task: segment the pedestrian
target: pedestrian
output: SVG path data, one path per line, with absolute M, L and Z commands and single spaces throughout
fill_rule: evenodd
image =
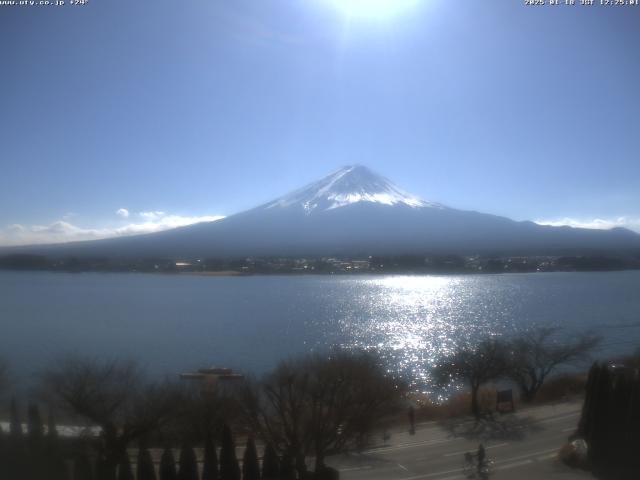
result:
M 477 468 L 478 474 L 482 475 L 485 473 L 486 459 L 486 454 L 484 446 L 481 443 L 478 448 L 477 455 Z

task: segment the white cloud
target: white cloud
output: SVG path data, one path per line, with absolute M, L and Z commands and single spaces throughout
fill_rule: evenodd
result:
M 123 218 L 128 218 L 130 214 L 128 210 L 125 208 L 121 208 L 116 211 L 116 215 L 117 215 Z
M 578 228 L 603 229 L 609 229 L 619 227 L 626 228 L 640 233 L 640 218 L 630 218 L 632 217 L 620 216 L 622 217 L 608 218 L 578 219 L 566 217 L 564 218 L 552 220 L 535 220 L 535 222 L 541 225 L 558 226 L 568 226 Z
M 149 211 L 147 212 L 140 212 L 138 215 L 143 218 L 149 220 L 155 220 L 165 216 L 165 212 L 161 211 Z
M 142 217 L 146 220 L 139 223 L 132 223 L 117 227 L 93 228 L 84 228 L 61 219 L 48 225 L 26 225 L 16 224 L 10 225 L 0 230 L 0 246 L 8 246 L 38 244 L 69 242 L 73 241 L 92 240 L 149 233 L 157 232 L 202 222 L 211 222 L 225 217 L 223 216 L 187 216 L 169 215 L 156 211 L 153 216 Z

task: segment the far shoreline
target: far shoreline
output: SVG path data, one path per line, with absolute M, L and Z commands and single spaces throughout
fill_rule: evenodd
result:
M 601 270 L 555 270 L 524 272 L 513 271 L 497 272 L 441 271 L 413 271 L 409 270 L 397 271 L 369 271 L 347 272 L 245 272 L 229 270 L 221 271 L 171 271 L 127 270 L 113 270 L 91 269 L 82 270 L 62 269 L 34 269 L 0 268 L 0 272 L 23 273 L 52 273 L 83 274 L 87 273 L 96 274 L 146 274 L 156 276 L 182 276 L 205 277 L 334 277 L 355 277 L 370 276 L 374 277 L 397 276 L 431 276 L 436 277 L 449 276 L 472 277 L 487 276 L 520 275 L 573 273 L 589 274 L 598 273 L 634 272 L 640 271 L 640 268 L 632 268 Z
M 225 257 L 142 257 L 138 258 L 116 257 L 91 258 L 87 257 L 51 257 L 29 254 L 16 254 L 0 256 L 0 270 L 25 271 L 108 272 L 135 272 L 175 274 L 184 273 L 205 276 L 291 275 L 471 275 L 517 273 L 570 272 L 591 272 L 640 270 L 640 251 L 637 255 L 611 256 L 592 254 L 556 256 L 544 255 L 456 255 L 412 254 L 368 255 L 364 253 L 356 256 L 309 256 L 257 257 L 246 256 L 237 258 Z

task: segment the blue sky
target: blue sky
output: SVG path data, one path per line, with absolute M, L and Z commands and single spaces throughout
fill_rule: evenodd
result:
M 42 7 L 0 6 L 0 244 L 96 237 L 155 230 L 235 213 L 290 191 L 345 164 L 362 163 L 383 174 L 413 194 L 451 206 L 527 219 L 598 226 L 625 225 L 640 231 L 640 54 L 640 7 L 528 7 L 518 0 L 395 0 L 371 0 L 378 8 L 353 7 L 359 0 L 199 0 L 173 1 L 90 0 L 86 6 Z

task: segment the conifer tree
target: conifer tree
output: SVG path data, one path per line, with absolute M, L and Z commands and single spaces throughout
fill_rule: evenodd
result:
M 159 474 L 160 480 L 177 480 L 177 475 L 174 455 L 173 454 L 172 449 L 166 447 L 161 457 L 160 468 Z
M 102 454 L 99 454 L 95 460 L 94 468 L 95 476 L 96 480 L 105 480 L 109 478 L 104 458 Z M 113 478 L 109 480 L 114 480 Z
M 578 430 L 578 435 L 585 439 L 589 437 L 591 431 L 595 406 L 595 394 L 597 381 L 600 370 L 600 365 L 595 361 L 590 368 L 585 388 L 585 397 L 582 409 L 581 417 L 579 421 Z
M 240 480 L 241 476 L 240 469 L 237 459 L 235 449 L 235 445 L 231 431 L 228 425 L 224 425 L 223 430 L 222 443 L 220 455 L 220 480 Z
M 55 417 L 52 410 L 49 411 L 47 426 L 47 439 L 57 444 L 58 438 L 58 433 L 56 425 Z
M 180 454 L 179 463 L 178 480 L 198 480 L 198 467 L 195 453 L 192 447 L 186 444 L 182 448 Z
M 27 425 L 28 429 L 28 435 L 30 444 L 40 445 L 44 437 L 44 426 L 39 411 L 38 406 L 34 404 L 30 404 L 28 407 L 28 421 Z
M 86 454 L 81 454 L 76 458 L 74 462 L 73 475 L 73 480 L 93 480 L 93 474 L 90 462 Z
M 10 434 L 13 440 L 22 440 L 23 436 L 22 424 L 21 422 L 17 404 L 17 403 L 14 397 L 11 401 L 10 418 Z
M 289 452 L 285 452 L 285 453 L 282 457 L 280 467 L 280 480 L 295 480 L 296 476 L 293 456 Z
M 26 469 L 28 475 L 35 479 L 42 479 L 48 476 L 49 472 L 46 455 L 44 441 L 44 426 L 37 405 L 29 403 L 27 411 L 27 458 L 23 469 Z
M 11 401 L 10 412 L 10 429 L 6 447 L 6 461 L 7 477 L 10 479 L 19 479 L 25 477 L 26 461 L 26 456 L 22 426 L 17 403 L 14 397 Z
M 262 476 L 263 480 L 278 480 L 280 475 L 279 460 L 278 456 L 272 444 L 268 443 L 265 448 L 263 456 L 262 467 Z
M 137 465 L 137 480 L 156 480 L 156 476 L 152 458 L 150 453 L 145 444 L 141 444 L 139 448 L 138 454 Z
M 607 433 L 609 429 L 610 400 L 611 392 L 611 376 L 606 366 L 602 366 L 600 372 L 594 385 L 593 398 L 594 404 L 593 406 L 594 410 L 590 422 L 590 431 L 587 439 L 589 460 L 595 465 L 601 465 L 607 448 Z
M 117 464 L 114 465 L 113 462 L 107 460 L 104 454 L 98 456 L 96 461 L 95 472 L 95 476 L 97 480 L 117 480 Z
M 250 436 L 247 441 L 243 459 L 242 476 L 243 480 L 260 480 L 260 471 L 256 447 L 254 439 Z
M 640 468 L 640 458 L 637 454 L 637 446 L 640 442 L 640 375 L 638 371 L 630 368 L 619 368 L 611 369 L 605 365 L 595 365 L 591 368 L 587 385 L 587 390 L 581 418 L 579 432 L 588 444 L 588 457 L 595 471 L 614 478 L 627 479 L 635 479 Z
M 202 476 L 202 480 L 218 480 L 218 461 L 215 444 L 211 435 L 207 434 L 205 441 L 204 452 L 204 462 Z
M 57 428 L 55 418 L 52 411 L 50 410 L 48 415 L 47 424 L 46 438 L 45 442 L 47 446 L 47 450 L 50 452 L 54 452 L 58 453 L 59 447 L 59 437 Z
M 631 385 L 630 380 L 627 374 L 623 373 L 616 375 L 612 393 L 612 401 L 609 427 L 607 437 L 608 437 L 607 448 L 607 459 L 611 464 L 620 466 L 624 468 L 626 465 L 626 450 L 630 433 L 629 425 L 627 419 L 631 397 Z
M 117 480 L 134 480 L 134 478 L 130 458 L 127 452 L 125 452 L 120 462 L 119 463 Z
M 630 435 L 628 441 L 627 452 L 628 464 L 632 471 L 640 472 L 640 456 L 635 450 L 640 443 L 640 374 L 636 374 L 631 393 L 630 408 L 628 414 L 627 420 L 630 430 Z
M 6 453 L 6 441 L 4 431 L 0 426 L 0 472 L 5 472 L 8 476 L 8 467 L 6 463 L 7 456 Z
M 45 446 L 47 460 L 46 464 L 49 471 L 49 478 L 52 480 L 67 480 L 67 475 L 65 463 L 60 450 L 59 439 L 54 416 L 51 410 L 49 412 L 47 426 L 47 432 L 45 442 L 46 448 Z
M 30 436 L 39 440 L 44 438 L 45 432 L 45 428 L 39 408 L 37 404 L 29 403 L 27 411 L 27 429 L 29 436 Z

